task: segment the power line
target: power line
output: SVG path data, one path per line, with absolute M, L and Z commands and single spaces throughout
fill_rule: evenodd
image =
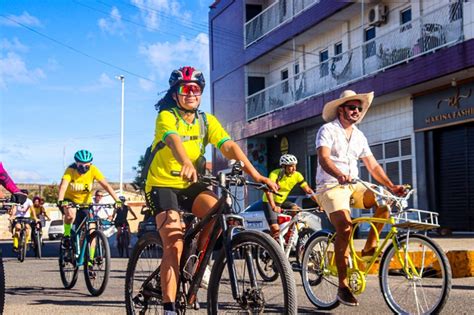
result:
M 156 83 L 156 81 L 150 79 L 138 74 L 115 65 L 104 60 L 89 54 L 71 46 L 56 39 L 50 36 L 40 32 L 10 17 L 0 14 L 0 16 L 10 21 L 15 23 L 24 28 L 34 33 L 51 41 L 72 51 L 79 54 L 103 64 L 120 71 L 128 74 L 151 82 Z

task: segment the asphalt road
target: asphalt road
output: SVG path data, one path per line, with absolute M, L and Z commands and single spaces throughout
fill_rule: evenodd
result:
M 6 287 L 6 301 L 5 314 L 85 314 L 89 313 L 98 314 L 125 314 L 124 303 L 124 281 L 127 259 L 112 258 L 112 269 L 108 287 L 101 297 L 93 297 L 88 294 L 81 270 L 77 286 L 71 290 L 64 290 L 59 276 L 57 258 L 49 257 L 39 260 L 29 257 L 21 264 L 15 257 L 5 257 Z M 358 296 L 361 306 L 354 308 L 340 306 L 330 313 L 337 314 L 344 314 L 348 313 L 357 314 L 391 314 L 384 301 L 379 289 L 377 276 L 370 276 L 368 280 L 367 289 L 362 295 Z M 445 314 L 471 314 L 474 307 L 474 278 L 453 279 L 453 286 L 450 298 L 443 312 Z M 310 303 L 306 297 L 302 287 L 299 274 L 295 273 L 298 289 L 298 295 L 299 313 L 304 314 L 315 314 L 320 313 Z M 46 243 L 45 253 L 49 256 L 57 253 L 58 243 Z M 0 244 L 4 254 L 10 253 L 11 243 L 9 244 Z M 206 291 L 200 290 L 199 300 L 205 301 Z M 188 312 L 192 314 L 199 313 L 206 313 L 204 309 L 197 312 Z

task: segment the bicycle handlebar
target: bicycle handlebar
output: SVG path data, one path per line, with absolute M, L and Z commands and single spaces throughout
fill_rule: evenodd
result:
M 99 204 L 87 203 L 83 203 L 77 204 L 73 202 L 69 202 L 67 205 L 67 206 L 77 208 L 91 208 L 95 206 L 98 206 L 106 208 L 113 208 L 114 206 L 114 204 Z

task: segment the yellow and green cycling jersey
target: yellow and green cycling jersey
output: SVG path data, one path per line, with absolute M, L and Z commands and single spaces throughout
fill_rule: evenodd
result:
M 303 176 L 300 172 L 296 171 L 292 175 L 287 175 L 283 169 L 276 169 L 270 173 L 268 177 L 272 180 L 276 182 L 281 172 L 283 172 L 281 177 L 278 181 L 279 188 L 278 193 L 282 196 L 274 195 L 273 196 L 275 203 L 282 204 L 286 199 L 293 188 L 298 184 L 302 188 L 308 185 Z M 265 193 L 262 199 L 265 202 L 269 202 Z
M 92 203 L 92 189 L 94 181 L 102 181 L 105 177 L 101 172 L 95 165 L 91 165 L 89 170 L 84 174 L 80 174 L 74 166 L 76 165 L 73 164 L 67 168 L 62 178 L 64 180 L 69 182 L 64 198 L 65 200 L 69 200 L 77 204 L 86 204 Z
M 204 140 L 200 136 L 200 122 L 195 118 L 193 123 L 187 123 L 181 116 L 177 109 L 173 107 L 172 111 L 164 110 L 159 113 L 156 120 L 155 137 L 153 142 L 152 149 L 160 142 L 165 142 L 167 137 L 174 134 L 188 139 L 182 142 L 187 155 L 194 164 L 201 154 L 201 146 Z M 167 187 L 181 189 L 187 188 L 190 184 L 189 182 L 172 175 L 172 171 L 180 171 L 182 167 L 180 163 L 176 160 L 171 150 L 168 146 L 164 146 L 162 149 L 158 150 L 152 162 L 147 176 L 146 187 L 146 192 L 150 191 L 152 186 L 159 187 Z M 223 128 L 215 116 L 210 114 L 206 113 L 207 121 L 207 133 L 208 142 L 219 149 L 227 141 L 231 139 L 228 134 Z

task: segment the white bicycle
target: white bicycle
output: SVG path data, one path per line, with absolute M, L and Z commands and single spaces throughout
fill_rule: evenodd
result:
M 294 270 L 300 270 L 300 265 L 303 256 L 305 243 L 310 237 L 314 233 L 321 230 L 321 219 L 313 212 L 320 211 L 318 207 L 312 208 L 302 209 L 297 206 L 292 209 L 282 209 L 282 213 L 278 215 L 278 223 L 280 226 L 280 233 L 277 241 L 282 249 L 285 255 L 289 260 L 292 253 L 294 254 L 296 261 L 290 262 Z M 269 256 L 264 250 L 256 254 L 257 265 L 257 269 L 261 277 L 266 281 L 271 282 L 276 280 L 278 276 L 273 267 L 273 262 Z

